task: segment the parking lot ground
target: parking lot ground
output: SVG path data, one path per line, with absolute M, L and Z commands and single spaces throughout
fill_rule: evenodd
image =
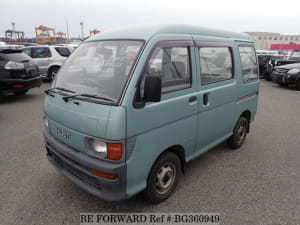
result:
M 42 111 L 44 95 L 42 91 L 49 87 L 48 83 L 43 84 L 42 88 L 30 90 L 28 94 L 22 97 L 10 97 L 0 103 L 0 224 L 7 225 L 22 225 L 41 224 L 46 225 L 79 224 L 79 214 L 85 212 L 187 212 L 212 212 L 221 213 L 221 224 L 228 225 L 296 225 L 300 224 L 300 98 L 300 93 L 291 88 L 283 88 L 273 83 L 262 80 L 259 96 L 259 105 L 256 119 L 247 138 L 244 146 L 238 150 L 230 150 L 224 143 L 190 163 L 175 192 L 168 200 L 158 205 L 152 205 L 146 202 L 138 195 L 126 201 L 110 203 L 97 199 L 83 191 L 60 174 L 48 163 L 43 143 L 42 132 L 43 128 Z

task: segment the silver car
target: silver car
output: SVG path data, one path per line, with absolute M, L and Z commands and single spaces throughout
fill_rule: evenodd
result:
M 44 79 L 52 80 L 56 76 L 57 72 L 63 63 L 71 53 L 74 49 L 73 47 L 65 46 L 48 46 L 42 45 L 44 46 L 34 46 L 23 48 L 23 52 L 30 56 L 30 57 L 34 59 L 39 68 L 41 75 Z

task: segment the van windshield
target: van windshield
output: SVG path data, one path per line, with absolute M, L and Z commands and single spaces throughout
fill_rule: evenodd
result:
M 59 71 L 55 83 L 52 87 L 61 87 L 72 91 L 80 96 L 80 94 L 91 95 L 102 97 L 102 100 L 106 99 L 113 99 L 114 103 L 117 103 L 121 95 L 143 43 L 142 41 L 116 40 L 107 41 L 94 41 L 81 44 L 71 55 Z

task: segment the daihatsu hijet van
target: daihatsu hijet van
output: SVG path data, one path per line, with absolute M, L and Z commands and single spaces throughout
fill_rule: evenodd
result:
M 160 202 L 168 198 L 172 193 L 186 164 L 223 141 L 227 140 L 232 149 L 241 147 L 249 130 L 250 124 L 254 119 L 256 113 L 259 87 L 257 59 L 253 42 L 248 35 L 183 25 L 160 26 L 147 26 L 113 30 L 91 37 L 79 46 L 63 65 L 47 94 L 44 105 L 45 121 L 45 129 L 44 134 L 48 158 L 59 171 L 72 181 L 88 192 L 104 200 L 114 201 L 128 198 L 142 191 L 151 202 Z

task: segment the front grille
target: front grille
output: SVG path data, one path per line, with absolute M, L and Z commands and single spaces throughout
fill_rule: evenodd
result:
M 48 150 L 48 154 L 55 162 L 57 166 L 65 170 L 70 174 L 74 176 L 85 183 L 86 183 L 93 187 L 97 189 L 102 190 L 101 184 L 98 180 L 91 176 L 90 176 L 76 168 L 69 163 L 62 159 L 62 158 L 52 151 Z M 79 165 L 78 162 L 77 165 Z
M 19 79 L 23 76 L 26 76 L 26 70 L 25 69 L 23 70 L 12 70 L 10 73 L 11 78 L 15 79 Z

